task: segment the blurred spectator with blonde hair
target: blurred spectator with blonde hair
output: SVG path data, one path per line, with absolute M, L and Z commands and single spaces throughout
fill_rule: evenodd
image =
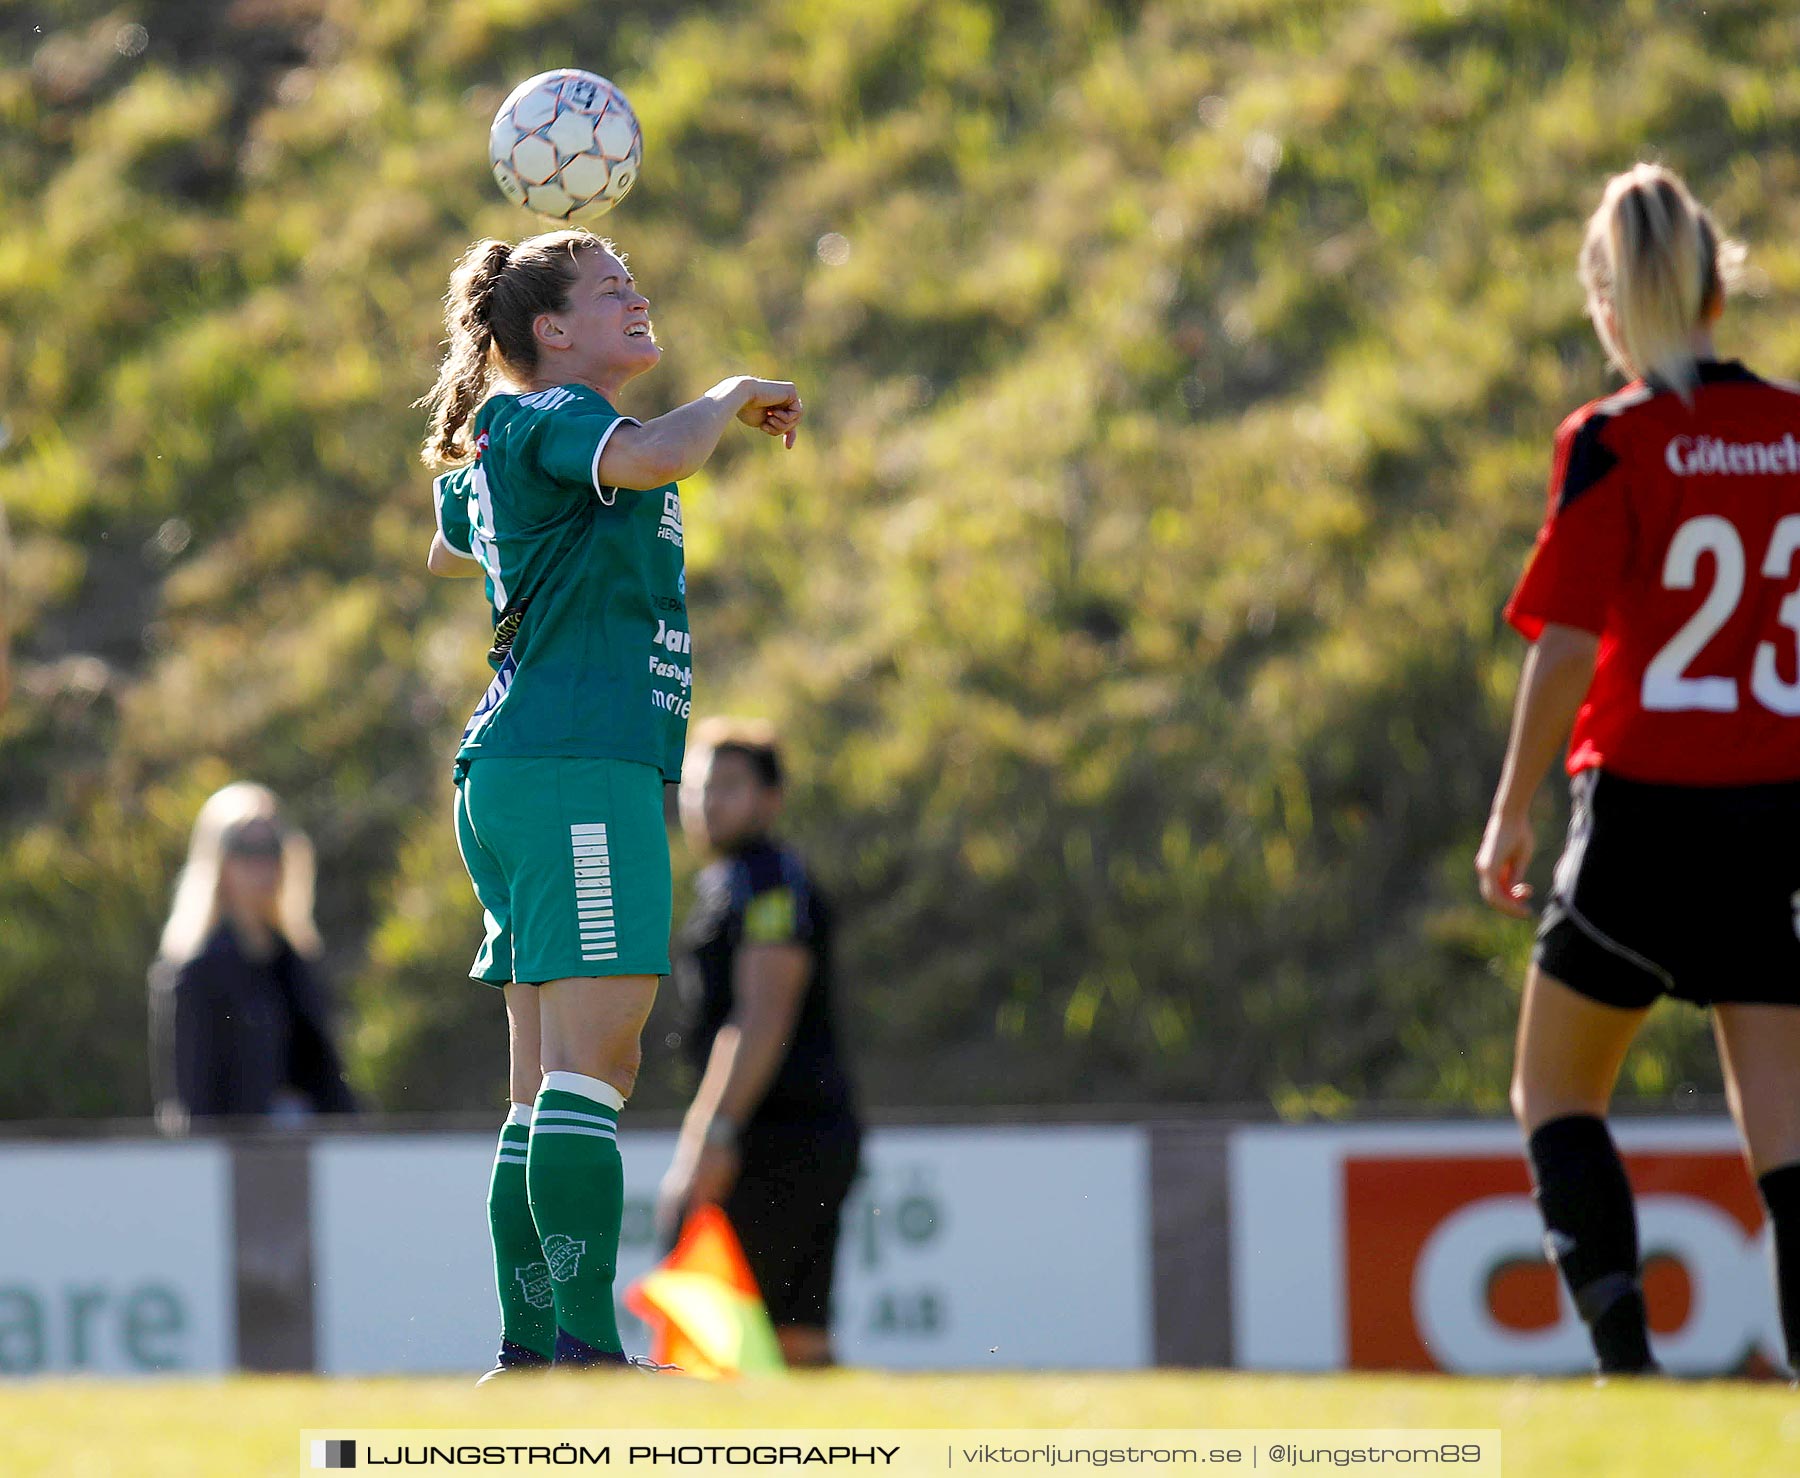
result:
M 239 781 L 216 792 L 200 809 L 151 976 L 152 1080 L 159 1122 L 178 1132 L 195 1118 L 352 1112 L 355 1107 L 330 1030 L 326 997 L 315 967 L 322 945 L 313 918 L 315 870 L 312 846 L 302 833 L 284 823 L 276 795 L 261 785 Z

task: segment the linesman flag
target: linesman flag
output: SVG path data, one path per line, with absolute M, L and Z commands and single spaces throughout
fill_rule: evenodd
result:
M 706 1203 L 688 1215 L 676 1245 L 663 1262 L 631 1286 L 624 1295 L 627 1307 L 652 1327 L 651 1359 L 675 1365 L 689 1375 L 712 1380 L 782 1371 L 785 1365 L 775 1333 L 736 1235 L 720 1206 Z

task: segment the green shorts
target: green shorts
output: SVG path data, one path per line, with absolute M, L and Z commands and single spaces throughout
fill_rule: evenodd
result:
M 485 936 L 470 977 L 496 986 L 515 981 L 537 984 L 565 978 L 668 974 L 672 887 L 661 772 L 649 765 L 602 758 L 491 758 L 475 758 L 457 780 L 455 812 L 459 848 L 485 916 Z

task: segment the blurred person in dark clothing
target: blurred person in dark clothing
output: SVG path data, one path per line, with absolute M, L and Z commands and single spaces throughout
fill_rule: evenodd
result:
M 676 979 L 692 1020 L 685 1044 L 702 1077 L 659 1198 L 659 1223 L 671 1237 L 689 1206 L 720 1203 L 740 1240 L 790 1366 L 830 1365 L 829 1304 L 841 1209 L 858 1168 L 861 1131 L 832 1026 L 831 914 L 800 856 L 771 835 L 784 801 L 782 769 L 772 728 L 742 721 L 714 720 L 701 726 L 685 763 L 680 798 L 683 829 L 691 845 L 715 858 L 698 878 L 696 903 L 677 940 Z
M 201 808 L 150 979 L 153 1083 L 159 1123 L 177 1133 L 195 1119 L 234 1115 L 293 1119 L 311 1113 L 350 1113 L 355 1107 L 330 1030 L 326 997 L 315 967 L 322 946 L 313 920 L 314 858 L 306 837 L 283 823 L 277 798 L 263 786 L 241 781 L 216 792 Z

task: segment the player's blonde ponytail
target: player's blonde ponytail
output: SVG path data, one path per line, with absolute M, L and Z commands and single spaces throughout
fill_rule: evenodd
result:
M 1652 380 L 1687 397 L 1698 380 L 1693 337 L 1716 314 L 1743 258 L 1742 247 L 1721 237 L 1710 216 L 1676 174 L 1661 166 L 1643 163 L 1610 179 L 1600 206 L 1589 221 L 1580 259 L 1580 277 L 1587 294 L 1589 312 L 1613 363 L 1630 377 Z
M 540 313 L 565 311 L 582 252 L 612 244 L 584 230 L 561 230 L 538 236 L 513 246 L 494 238 L 475 242 L 456 263 L 444 302 L 447 334 L 445 353 L 432 389 L 415 404 L 429 411 L 430 421 L 421 456 L 426 465 L 453 465 L 468 461 L 475 451 L 465 432 L 490 390 L 497 369 L 520 383 L 530 380 L 537 360 L 533 323 Z

